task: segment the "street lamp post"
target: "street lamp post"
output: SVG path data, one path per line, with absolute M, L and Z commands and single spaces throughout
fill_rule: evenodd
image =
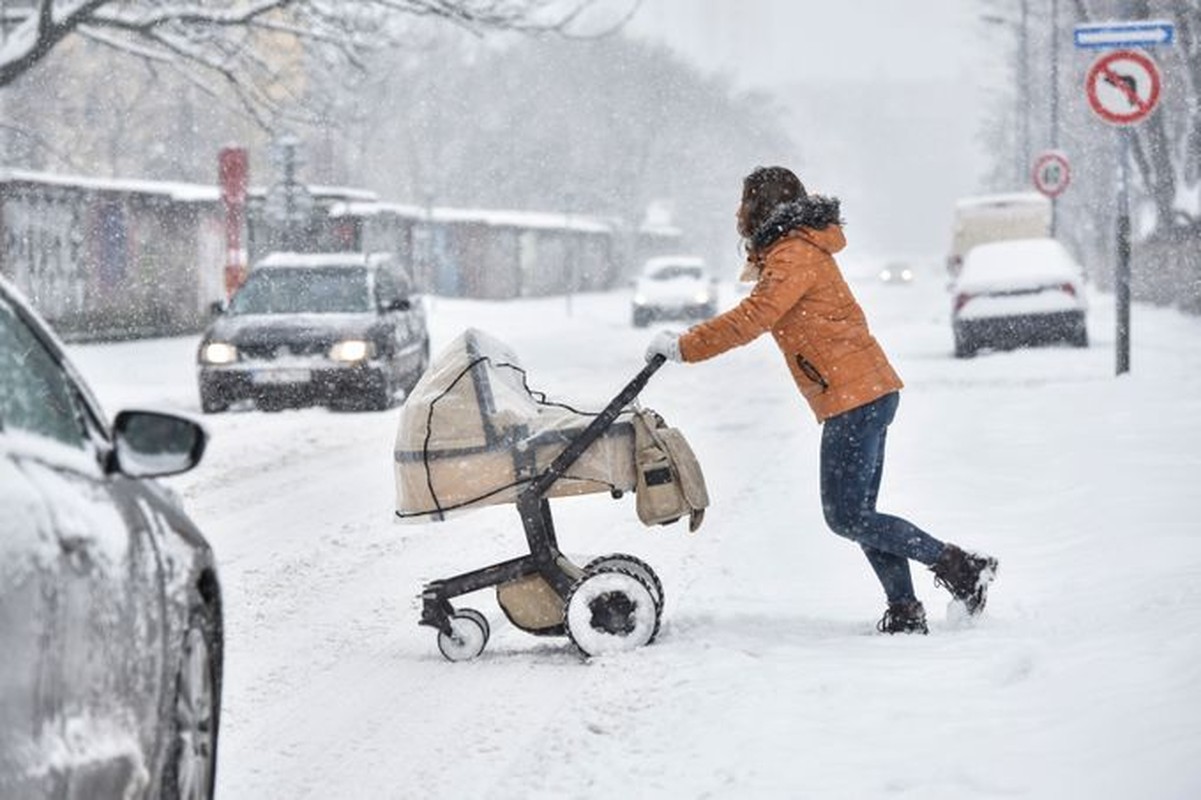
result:
M 424 206 L 424 219 L 421 228 L 421 250 L 420 255 L 422 276 L 420 285 L 427 287 L 439 287 L 438 270 L 436 263 L 434 223 L 434 192 L 431 186 L 426 186 L 422 191 Z M 429 291 L 436 294 L 437 288 L 430 288 Z
M 266 215 L 277 223 L 282 240 L 282 248 L 288 250 L 300 250 L 304 242 L 305 230 L 308 226 L 313 205 L 313 198 L 307 187 L 298 181 L 297 168 L 303 162 L 299 154 L 299 140 L 294 135 L 287 134 L 277 137 L 272 146 L 272 156 L 282 178 L 268 190 L 264 208 Z
M 566 313 L 568 317 L 573 316 L 572 298 L 576 288 L 577 274 L 575 240 L 572 230 L 572 212 L 574 204 L 574 194 L 568 192 L 564 198 L 566 208 L 565 212 L 564 235 L 566 262 Z
M 1030 94 L 1029 37 L 1029 7 L 1028 0 L 1021 0 L 1020 7 L 1019 40 L 1020 93 L 1022 100 L 1022 122 L 1020 147 L 1021 169 L 1020 173 L 1024 180 L 1031 163 L 1031 131 Z
M 1014 95 L 1014 173 L 1016 186 L 1022 186 L 1028 179 L 1031 158 L 1030 151 L 1030 112 L 1029 27 L 1028 0 L 1021 0 L 1019 20 L 1015 20 L 994 14 L 986 14 L 979 16 L 982 21 L 1011 28 L 1017 33 L 1017 60 L 1016 75 L 1018 85 Z
M 1051 0 L 1050 8 L 1051 26 L 1050 91 L 1050 116 L 1049 121 L 1051 150 L 1058 150 L 1059 138 L 1059 25 L 1058 0 Z M 1052 237 L 1056 236 L 1058 217 L 1058 195 L 1051 197 L 1051 210 L 1050 233 Z

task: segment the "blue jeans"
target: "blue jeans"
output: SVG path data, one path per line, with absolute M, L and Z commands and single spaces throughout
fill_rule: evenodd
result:
M 877 512 L 876 503 L 883 470 L 886 434 L 899 405 L 899 392 L 893 392 L 865 405 L 827 419 L 824 423 L 821 444 L 821 497 L 826 522 L 834 532 L 860 544 L 884 590 L 889 603 L 913 602 L 915 597 L 909 563 L 911 559 L 926 564 L 935 563 L 945 545 L 904 519 Z

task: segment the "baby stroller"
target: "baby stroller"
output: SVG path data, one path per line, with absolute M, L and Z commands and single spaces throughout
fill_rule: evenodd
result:
M 454 607 L 451 600 L 481 589 L 496 587 L 498 604 L 513 625 L 534 635 L 567 636 L 585 656 L 635 648 L 652 642 L 659 630 L 664 600 L 663 584 L 650 566 L 632 554 L 607 554 L 577 566 L 559 550 L 548 498 L 606 491 L 616 499 L 633 490 L 639 518 L 646 524 L 667 524 L 686 517 L 695 532 L 709 501 L 699 466 L 683 436 L 654 412 L 636 406 L 636 397 L 663 362 L 660 356 L 646 365 L 599 413 L 589 414 L 550 400 L 529 388 L 524 371 L 508 347 L 476 329 L 466 331 L 430 366 L 403 406 L 395 450 L 398 518 L 440 521 L 455 513 L 490 504 L 514 502 L 524 528 L 528 554 L 426 584 L 423 591 L 420 624 L 437 629 L 439 651 L 450 661 L 472 660 L 484 650 L 491 631 L 486 617 L 475 609 Z

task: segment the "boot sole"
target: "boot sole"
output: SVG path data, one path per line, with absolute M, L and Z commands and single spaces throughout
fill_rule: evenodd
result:
M 975 592 L 963 601 L 969 616 L 974 617 L 983 612 L 986 604 L 989 585 L 995 580 L 999 563 L 996 558 L 987 558 L 987 564 L 978 574 Z

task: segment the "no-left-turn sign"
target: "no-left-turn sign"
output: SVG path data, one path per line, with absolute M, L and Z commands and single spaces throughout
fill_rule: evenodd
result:
M 1149 115 L 1159 100 L 1161 88 L 1161 79 L 1157 65 L 1150 57 L 1140 52 L 1131 50 L 1119 50 L 1100 57 L 1089 69 L 1086 80 L 1086 91 L 1090 105 L 1095 113 L 1107 122 L 1117 125 L 1130 125 L 1140 121 Z

